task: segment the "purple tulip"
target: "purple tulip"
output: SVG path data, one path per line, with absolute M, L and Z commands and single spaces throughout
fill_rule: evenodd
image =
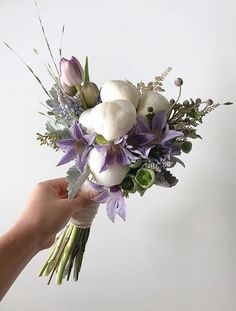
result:
M 63 77 L 60 77 L 60 81 L 61 87 L 66 94 L 70 96 L 74 96 L 77 92 L 76 87 L 71 87 L 65 84 L 62 78 Z
M 60 64 L 61 79 L 68 87 L 72 87 L 77 85 L 80 84 L 84 77 L 84 72 L 82 67 L 78 59 L 73 56 L 72 56 L 71 60 L 68 60 L 64 58 L 61 59 Z

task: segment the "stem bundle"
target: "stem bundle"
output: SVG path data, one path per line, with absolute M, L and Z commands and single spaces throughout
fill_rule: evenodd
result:
M 63 279 L 66 278 L 68 282 L 73 268 L 73 279 L 77 282 L 81 268 L 86 245 L 90 232 L 90 228 L 80 228 L 73 224 L 69 224 L 67 227 L 66 226 L 55 241 L 52 251 L 40 272 L 38 276 L 46 276 L 50 275 L 48 283 L 49 285 L 54 274 L 56 274 L 55 278 L 58 285 L 62 284 Z

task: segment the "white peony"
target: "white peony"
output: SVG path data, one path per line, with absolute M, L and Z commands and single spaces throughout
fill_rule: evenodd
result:
M 99 174 L 104 158 L 104 151 L 98 151 L 94 148 L 95 149 L 92 149 L 89 155 L 88 163 L 92 174 L 94 178 L 96 183 L 103 186 L 109 187 L 120 184 L 126 175 L 129 170 L 129 166 L 122 166 L 119 164 L 115 162 L 114 164 L 109 166 L 108 169 L 100 173 Z
M 168 100 L 162 95 L 159 93 L 155 91 L 151 91 L 151 90 L 143 93 L 140 97 L 139 106 L 138 104 L 137 114 L 145 117 L 151 111 L 148 111 L 148 108 L 152 108 L 154 113 L 156 113 L 162 110 L 165 110 L 167 114 L 169 114 L 171 107 L 170 109 L 170 104 Z
M 107 141 L 110 141 L 121 137 L 127 133 L 133 126 L 136 122 L 136 111 L 133 105 L 129 101 L 125 100 L 116 100 L 111 102 L 104 102 L 98 105 L 91 109 L 89 109 L 82 113 L 80 117 L 80 122 L 82 126 L 89 132 L 93 130 L 98 134 L 102 135 Z
M 94 124 L 93 124 L 90 116 L 91 114 L 92 109 L 90 108 L 91 109 L 86 109 L 86 110 L 82 112 L 79 118 L 79 122 L 84 130 L 86 131 L 84 132 L 90 133 L 94 131 Z
M 100 94 L 102 102 L 107 102 L 116 100 L 121 99 L 130 101 L 134 106 L 136 108 L 137 108 L 139 99 L 139 93 L 137 89 L 130 81 L 126 80 L 110 80 L 103 85 L 101 89 Z

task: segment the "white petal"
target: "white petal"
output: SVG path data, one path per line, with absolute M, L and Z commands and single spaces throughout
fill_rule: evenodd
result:
M 162 110 L 165 110 L 168 115 L 170 111 L 170 104 L 169 102 L 164 96 L 157 92 L 153 91 L 146 91 L 141 95 L 138 107 L 137 114 L 145 117 L 149 112 L 148 113 L 148 109 L 149 107 L 153 108 L 153 112 L 156 113 Z
M 136 111 L 133 105 L 129 101 L 125 100 L 118 100 L 110 102 L 104 102 L 96 106 L 92 109 L 90 121 L 93 125 L 95 133 L 102 135 L 106 140 L 110 141 L 121 137 L 127 133 L 133 126 L 136 122 Z
M 92 109 L 88 109 L 83 112 L 82 113 L 79 118 L 79 122 L 84 130 L 88 133 L 90 133 L 94 131 L 94 124 L 92 122 L 91 117 L 91 113 Z
M 121 99 L 130 101 L 134 106 L 136 108 L 137 108 L 139 99 L 139 93 L 137 89 L 130 81 L 126 80 L 111 80 L 107 82 L 102 86 L 100 94 L 102 102 L 114 101 L 115 100 Z

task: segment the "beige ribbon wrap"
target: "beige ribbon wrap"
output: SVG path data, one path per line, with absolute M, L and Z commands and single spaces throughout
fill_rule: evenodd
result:
M 80 228 L 90 228 L 92 224 L 92 222 L 96 215 L 98 211 L 99 203 L 93 202 L 91 204 L 86 206 L 82 205 L 78 207 L 78 209 L 73 215 L 73 217 L 71 217 L 70 222 L 74 225 Z M 88 185 L 90 184 L 86 181 L 82 186 L 80 191 L 83 192 L 90 192 L 90 193 L 94 190 Z

